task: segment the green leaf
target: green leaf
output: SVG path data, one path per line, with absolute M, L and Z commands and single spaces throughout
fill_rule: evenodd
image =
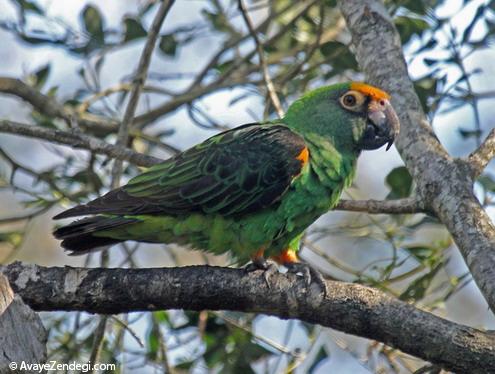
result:
M 325 43 L 320 46 L 320 51 L 325 57 L 329 57 L 331 56 L 344 47 L 345 47 L 342 43 L 334 41 L 330 41 Z
M 472 31 L 476 25 L 477 23 L 484 14 L 486 7 L 482 4 L 477 10 L 474 16 L 469 24 L 464 31 L 462 37 L 462 42 L 460 43 L 465 43 L 470 39 Z
M 21 231 L 12 231 L 10 232 L 6 232 L 0 233 L 0 243 L 4 242 L 9 244 L 15 247 L 21 244 L 23 235 Z
M 443 268 L 444 262 L 440 262 L 428 273 L 414 280 L 408 287 L 399 297 L 400 300 L 418 300 L 422 299 L 425 295 L 427 290 L 431 284 L 432 281 L 438 272 L 439 270 Z
M 35 88 L 40 89 L 42 88 L 46 81 L 50 73 L 51 68 L 51 64 L 47 64 L 36 71 L 32 74 L 32 82 L 30 82 Z
M 183 361 L 174 366 L 174 368 L 183 371 L 189 371 L 192 367 L 195 362 L 194 360 L 192 361 Z
M 160 336 L 159 332 L 158 327 L 155 323 L 153 323 L 151 328 L 148 333 L 146 342 L 147 348 L 146 357 L 151 360 L 156 360 L 158 357 L 159 348 L 160 344 Z
M 424 0 L 407 0 L 401 2 L 401 5 L 411 11 L 419 15 L 425 14 L 427 8 Z
M 38 125 L 43 127 L 56 129 L 57 128 L 54 122 L 53 121 L 53 117 L 50 117 L 35 110 L 34 109 L 31 113 L 31 117 L 35 122 Z
M 327 353 L 327 352 L 323 346 L 322 346 L 315 357 L 309 369 L 308 368 L 308 373 L 312 374 L 315 370 L 318 365 L 324 360 L 329 358 L 329 356 Z
M 482 185 L 484 189 L 490 192 L 495 192 L 495 180 L 492 176 L 488 175 L 485 174 L 485 175 L 480 176 L 477 181 Z
M 227 60 L 227 61 L 220 63 L 214 66 L 214 69 L 218 71 L 218 72 L 222 74 L 226 71 L 234 64 L 234 60 Z
M 439 62 L 439 60 L 438 59 L 428 58 L 424 58 L 423 61 L 427 66 L 431 66 Z
M 435 254 L 436 250 L 434 247 L 431 247 L 423 245 L 416 245 L 418 246 L 412 245 L 414 246 L 405 246 L 404 249 L 408 251 L 412 256 L 422 263 L 429 259 L 429 258 Z
M 435 97 L 437 92 L 438 80 L 431 75 L 429 75 L 414 82 L 414 86 L 424 110 L 427 112 L 430 110 L 428 105 L 429 99 Z M 423 61 L 427 64 L 435 60 L 425 59 Z
M 227 32 L 232 31 L 231 26 L 230 26 L 226 17 L 223 13 L 218 14 L 213 12 L 211 12 L 205 9 L 204 8 L 201 12 L 210 23 L 213 27 L 215 29 L 218 31 L 223 32 Z
M 30 11 L 37 14 L 42 15 L 43 15 L 43 10 L 37 5 L 31 1 L 27 0 L 15 0 L 18 4 L 20 6 L 21 12 Z
M 388 199 L 392 199 L 403 198 L 407 197 L 411 194 L 412 188 L 412 178 L 406 167 L 402 166 L 394 169 L 388 174 L 385 180 L 387 185 L 391 188 L 391 191 L 387 197 Z
M 126 17 L 124 20 L 124 27 L 125 31 L 124 38 L 124 42 L 126 42 L 145 37 L 147 36 L 147 32 L 146 31 L 142 25 L 137 19 L 130 17 Z
M 350 69 L 354 70 L 357 69 L 357 63 L 353 54 L 349 50 L 347 46 L 339 42 L 330 41 L 325 43 L 320 46 L 320 52 L 331 65 L 333 69 L 333 74 L 341 72 Z
M 177 42 L 173 34 L 166 34 L 168 35 L 164 35 L 160 38 L 159 47 L 160 50 L 167 55 L 174 57 L 176 53 L 177 47 Z
M 84 8 L 82 13 L 83 19 L 83 23 L 86 30 L 91 36 L 93 38 L 98 42 L 103 43 L 104 41 L 103 20 L 99 10 L 95 7 L 89 5 Z
M 40 34 L 36 36 L 28 36 L 24 34 L 20 33 L 18 35 L 21 39 L 27 43 L 35 45 L 44 44 L 63 45 L 65 41 L 65 40 L 60 39 L 62 40 L 53 39 L 52 37 L 41 34 Z
M 153 312 L 153 316 L 155 320 L 159 323 L 169 325 L 170 323 L 169 317 L 167 312 L 165 311 L 156 311 L 158 312 Z
M 415 35 L 419 36 L 426 30 L 431 26 L 425 21 L 419 18 L 403 16 L 395 17 L 395 24 L 400 35 L 402 43 L 405 44 L 409 41 L 412 36 Z
M 98 191 L 103 187 L 103 183 L 100 178 L 100 177 L 96 172 L 91 169 L 85 169 L 76 173 L 71 177 L 70 177 L 73 181 L 78 182 L 84 185 L 88 185 L 93 187 L 94 189 Z
M 458 129 L 460 130 L 458 130 L 461 136 L 465 139 L 481 136 L 482 135 L 482 131 L 480 130 L 469 130 L 461 128 Z

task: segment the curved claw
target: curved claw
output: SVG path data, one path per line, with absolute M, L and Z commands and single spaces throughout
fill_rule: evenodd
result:
M 326 283 L 324 277 L 320 272 L 313 268 L 309 265 L 305 263 L 295 262 L 290 262 L 282 264 L 287 268 L 288 272 L 298 274 L 296 273 L 301 273 L 305 282 L 306 286 L 309 287 L 313 283 L 317 284 L 323 291 L 324 297 L 326 297 L 327 293 Z
M 270 288 L 270 277 L 274 274 L 278 272 L 277 266 L 272 262 L 267 261 L 264 257 L 254 257 L 251 262 L 246 265 L 245 270 L 247 272 L 251 272 L 259 270 L 263 270 L 263 277 L 268 288 Z

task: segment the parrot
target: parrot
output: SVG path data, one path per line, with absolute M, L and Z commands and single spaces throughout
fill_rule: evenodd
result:
M 335 207 L 344 189 L 350 186 L 356 173 L 357 158 L 363 150 L 375 150 L 386 144 L 389 150 L 399 132 L 399 119 L 390 102 L 390 94 L 364 82 L 346 82 L 321 87 L 308 92 L 291 104 L 283 118 L 259 123 L 249 123 L 220 133 L 146 170 L 121 187 L 111 190 L 101 197 L 58 214 L 54 218 L 84 217 L 54 231 L 54 236 L 62 241 L 60 245 L 74 255 L 83 254 L 129 240 L 151 243 L 172 243 L 219 255 L 228 253 L 239 262 L 248 262 L 257 268 L 266 269 L 267 259 L 300 271 L 298 253 L 302 236 L 307 228 L 323 214 Z

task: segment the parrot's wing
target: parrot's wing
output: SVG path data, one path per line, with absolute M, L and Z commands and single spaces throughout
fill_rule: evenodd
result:
M 289 187 L 292 181 L 300 172 L 307 159 L 307 150 L 304 139 L 283 125 L 270 125 L 248 124 L 212 137 L 190 149 L 152 167 L 142 174 L 132 179 L 128 184 L 84 205 L 77 206 L 54 217 L 59 218 L 92 214 L 139 215 L 140 214 L 185 214 L 194 212 L 217 213 L 225 216 L 249 213 L 265 208 L 278 201 Z

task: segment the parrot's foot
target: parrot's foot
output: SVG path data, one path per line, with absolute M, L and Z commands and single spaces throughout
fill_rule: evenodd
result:
M 275 263 L 271 262 L 267 260 L 261 256 L 252 258 L 252 262 L 248 263 L 245 268 L 246 272 L 251 272 L 259 270 L 263 270 L 263 276 L 266 284 L 270 289 L 270 277 L 278 272 L 278 269 Z
M 313 268 L 309 265 L 305 263 L 297 262 L 286 262 L 282 264 L 287 268 L 289 273 L 299 274 L 298 273 L 302 274 L 304 280 L 307 287 L 308 287 L 313 283 L 317 284 L 323 291 L 324 297 L 326 297 L 327 293 L 326 283 L 324 277 L 320 272 Z

